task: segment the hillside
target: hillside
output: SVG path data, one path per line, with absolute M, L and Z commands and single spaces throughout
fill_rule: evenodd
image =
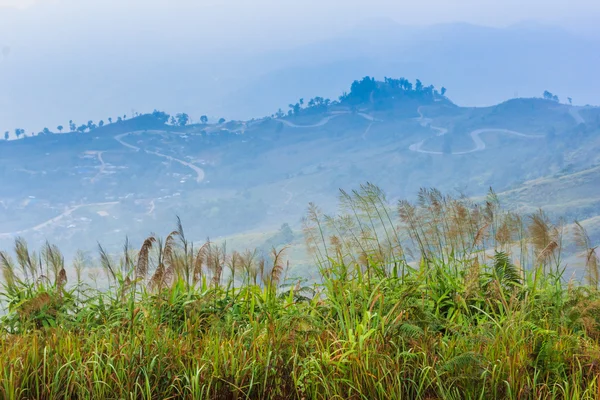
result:
M 574 107 L 545 99 L 513 99 L 489 108 L 459 107 L 432 86 L 391 79 L 381 82 L 366 78 L 355 82 L 339 100 L 317 98 L 290 104 L 289 111 L 279 111 L 271 116 L 253 120 L 184 125 L 159 112 L 106 124 L 83 133 L 48 134 L 0 143 L 0 175 L 4 184 L 0 196 L 0 247 L 5 247 L 18 235 L 26 237 L 34 247 L 48 239 L 72 255 L 76 249 L 92 250 L 98 241 L 112 249 L 120 246 L 126 234 L 136 244 L 158 225 L 171 224 L 178 214 L 186 224 L 188 235 L 198 241 L 209 235 L 230 237 L 245 233 L 276 231 L 285 222 L 297 232 L 308 203 L 313 201 L 327 211 L 334 211 L 338 188 L 352 189 L 365 180 L 377 184 L 393 199 L 413 198 L 421 187 L 436 187 L 444 191 L 458 191 L 473 197 L 484 194 L 492 185 L 509 207 L 529 212 L 539 205 L 572 218 L 588 219 L 600 215 L 600 187 L 597 183 L 600 163 L 600 108 Z

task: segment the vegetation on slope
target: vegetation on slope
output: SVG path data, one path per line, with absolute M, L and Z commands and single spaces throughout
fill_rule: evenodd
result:
M 436 190 L 422 190 L 416 203 L 401 201 L 393 208 L 378 188 L 368 184 L 350 193 L 341 191 L 339 216 L 326 216 L 311 204 L 305 222 L 306 241 L 319 266 L 321 281 L 311 285 L 287 276 L 285 249 L 273 250 L 269 259 L 258 259 L 254 252 L 236 253 L 209 242 L 199 246 L 188 240 L 181 224 L 164 240 L 151 235 L 135 253 L 127 242 L 118 261 L 100 246 L 100 262 L 110 286 L 102 291 L 89 286 L 82 277 L 86 264 L 76 261 L 76 283 L 69 285 L 63 259 L 58 249 L 48 244 L 38 253 L 29 251 L 24 240 L 16 239 L 14 261 L 7 252 L 0 253 L 4 280 L 2 293 L 9 311 L 1 320 L 0 397 L 5 398 L 105 398 L 338 399 L 596 398 L 600 388 L 600 303 L 598 263 L 595 249 L 578 223 L 571 227 L 575 243 L 582 252 L 589 278 L 584 286 L 562 280 L 561 250 L 566 240 L 566 225 L 551 223 L 542 212 L 525 218 L 502 210 L 493 191 L 483 204 L 443 195 Z

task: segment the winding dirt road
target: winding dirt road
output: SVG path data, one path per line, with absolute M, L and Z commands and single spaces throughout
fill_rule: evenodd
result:
M 352 114 L 348 111 L 340 111 L 338 112 L 333 112 L 332 115 L 325 117 L 320 121 L 314 124 L 310 125 L 298 125 L 286 120 L 282 119 L 277 120 L 290 127 L 295 128 L 311 128 L 320 127 L 325 125 L 331 120 L 339 116 L 343 115 Z M 356 114 L 371 122 L 375 122 L 375 121 L 379 122 L 382 120 L 377 119 L 370 115 L 365 113 L 360 112 Z
M 475 145 L 473 149 L 465 151 L 448 153 L 452 155 L 463 155 L 485 150 L 486 146 L 485 142 L 481 139 L 480 135 L 484 133 L 495 132 L 527 138 L 533 138 L 537 139 L 546 137 L 543 135 L 530 135 L 515 131 L 499 128 L 484 128 L 472 131 L 470 135 Z M 425 126 L 438 132 L 436 136 L 442 136 L 448 133 L 448 129 L 431 125 L 432 119 L 424 117 L 421 110 L 421 106 L 417 110 L 420 116 L 417 120 L 419 120 L 422 126 Z M 442 151 L 435 151 L 423 150 L 422 148 L 425 142 L 425 139 L 421 141 L 410 145 L 409 150 L 416 152 L 427 154 L 440 155 L 444 154 Z
M 118 202 L 107 202 L 103 203 L 98 203 L 84 204 L 71 207 L 61 214 L 42 223 L 30 228 L 25 229 L 9 233 L 0 233 L 0 238 L 8 238 L 20 235 L 27 232 L 32 231 L 38 231 L 50 225 L 71 214 L 75 211 L 81 208 L 87 207 L 98 206 L 102 206 L 115 205 L 120 203 Z
M 135 131 L 122 134 L 115 136 L 115 140 L 117 140 L 120 144 L 137 152 L 139 151 L 143 151 L 147 153 L 173 161 L 185 166 L 191 169 L 195 172 L 197 176 L 196 181 L 199 183 L 203 181 L 205 177 L 205 173 L 202 169 L 191 163 L 158 152 L 147 150 L 143 150 L 138 147 L 125 142 L 121 139 L 129 135 L 136 134 L 145 133 L 141 131 Z M 147 133 L 161 133 L 163 132 L 148 131 Z

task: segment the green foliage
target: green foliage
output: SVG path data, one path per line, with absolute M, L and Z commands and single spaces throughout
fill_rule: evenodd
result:
M 517 266 L 519 242 L 531 243 L 528 254 L 543 244 L 517 235 L 519 231 L 540 235 L 541 219 L 533 220 L 534 228 L 515 226 L 515 216 L 502 210 L 492 191 L 484 207 L 431 190 L 422 190 L 417 205 L 402 201 L 396 210 L 389 206 L 384 193 L 374 185 L 366 184 L 351 192 L 340 192 L 340 216 L 327 216 L 311 204 L 305 223 L 306 238 L 320 269 L 321 282 L 312 286 L 288 276 L 284 251 L 273 249 L 269 257 L 258 259 L 256 252 L 235 253 L 209 242 L 198 246 L 188 240 L 180 221 L 164 241 L 151 235 L 135 253 L 127 242 L 118 256 L 100 249 L 100 267 L 104 269 L 109 283 L 107 289 L 93 289 L 80 279 L 81 259 L 76 265 L 77 280 L 69 286 L 61 253 L 49 243 L 38 253 L 32 252 L 23 239 L 17 239 L 13 253 L 0 252 L 3 279 L 2 296 L 7 309 L 0 322 L 0 398 L 70 398 L 327 399 L 592 399 L 597 397 L 600 353 L 600 293 L 596 287 L 567 285 L 538 263 L 539 255 Z M 279 234 L 289 236 L 291 230 L 284 225 Z M 581 230 L 584 248 L 591 247 Z

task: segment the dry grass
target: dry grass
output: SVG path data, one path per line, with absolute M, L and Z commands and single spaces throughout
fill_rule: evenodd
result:
M 492 190 L 483 204 L 476 204 L 462 196 L 452 197 L 433 190 L 421 190 L 416 204 L 404 200 L 393 206 L 377 186 L 366 184 L 351 192 L 341 192 L 339 215 L 324 215 L 316 205 L 310 205 L 304 225 L 307 243 L 320 270 L 320 282 L 308 283 L 290 276 L 285 248 L 262 255 L 255 251 L 232 252 L 209 241 L 198 247 L 187 240 L 181 222 L 164 240 L 152 234 L 135 252 L 126 241 L 121 255 L 110 254 L 99 246 L 99 261 L 110 283 L 106 291 L 93 289 L 79 279 L 85 261 L 76 259 L 77 279 L 68 284 L 62 257 L 58 249 L 48 244 L 38 253 L 32 252 L 23 240 L 16 239 L 13 259 L 8 252 L 0 252 L 3 281 L 2 294 L 7 310 L 0 323 L 0 398 L 271 399 L 595 399 L 600 392 L 600 293 L 598 289 L 598 257 L 582 225 L 576 224 L 572 235 L 589 272 L 586 286 L 563 282 L 560 256 L 566 237 L 562 222 L 553 223 L 541 211 L 527 218 L 503 210 Z

